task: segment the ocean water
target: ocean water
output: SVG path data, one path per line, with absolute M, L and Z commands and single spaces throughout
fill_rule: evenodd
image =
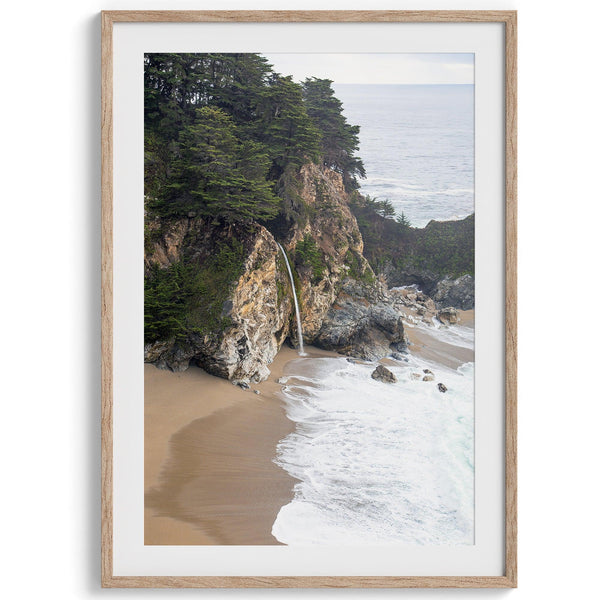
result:
M 474 85 L 364 85 L 336 84 L 334 88 L 337 96 L 343 103 L 344 114 L 350 124 L 361 126 L 359 155 L 363 160 L 368 178 L 360 181 L 362 192 L 380 200 L 387 199 L 391 201 L 398 215 L 404 212 L 413 226 L 424 227 L 431 219 L 446 220 L 462 218 L 474 212 Z
M 280 542 L 291 545 L 468 545 L 474 542 L 474 365 L 471 361 L 453 369 L 410 354 L 407 362 L 396 362 L 389 367 L 399 380 L 394 384 L 380 383 L 370 378 L 376 364 L 356 364 L 343 358 L 302 357 L 287 364 L 283 394 L 287 415 L 295 424 L 295 431 L 279 442 L 275 462 L 298 480 L 292 501 L 281 508 L 271 531 Z M 360 125 L 360 153 L 369 177 L 361 183 L 363 193 L 391 201 L 399 215 L 403 211 L 414 226 L 424 227 L 430 220 L 461 219 L 474 211 L 473 178 L 473 86 L 335 85 L 349 123 Z M 426 329 L 429 336 L 456 348 L 457 353 L 474 347 L 474 328 L 458 325 L 446 327 L 435 321 L 432 325 L 405 323 L 410 338 L 410 328 Z M 421 373 L 428 368 L 436 374 L 433 383 L 411 379 L 411 373 Z M 441 394 L 437 386 L 441 381 L 449 390 Z
M 355 364 L 343 358 L 299 358 L 288 365 L 284 394 L 287 415 L 295 424 L 295 431 L 279 442 L 275 462 L 300 481 L 295 487 L 294 499 L 280 510 L 271 532 L 280 542 L 291 545 L 387 545 L 391 544 L 452 545 L 473 543 L 473 431 L 474 364 L 466 362 L 455 371 L 410 355 L 408 362 L 389 367 L 399 380 L 394 385 L 377 382 L 370 377 L 375 365 Z M 435 382 L 412 380 L 410 374 L 427 368 L 435 373 Z M 461 327 L 460 337 L 465 340 L 472 335 L 473 329 Z M 449 390 L 443 394 L 436 387 L 442 381 Z

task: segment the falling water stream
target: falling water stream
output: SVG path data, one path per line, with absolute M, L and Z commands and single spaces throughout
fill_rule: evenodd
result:
M 286 263 L 293 294 L 295 309 L 298 337 L 299 353 L 302 357 L 305 355 L 303 343 L 303 338 L 299 307 L 291 267 L 289 262 L 285 251 L 281 244 L 277 243 Z

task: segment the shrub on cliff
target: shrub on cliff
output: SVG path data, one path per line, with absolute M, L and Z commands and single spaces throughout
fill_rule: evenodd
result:
M 145 342 L 150 343 L 159 340 L 177 339 L 184 340 L 189 333 L 207 334 L 220 332 L 229 325 L 228 317 L 223 314 L 223 307 L 233 285 L 242 274 L 245 255 L 243 243 L 231 236 L 220 243 L 214 254 L 202 261 L 184 259 L 162 270 L 155 265 L 145 279 L 144 328 Z
M 433 274 L 455 278 L 465 274 L 474 275 L 474 214 L 460 221 L 437 222 L 432 220 L 425 228 L 413 228 L 404 214 L 395 219 L 389 217 L 385 202 L 378 201 L 355 193 L 351 198 L 350 208 L 356 217 L 364 244 L 364 255 L 377 273 L 391 267 L 398 270 L 409 268 L 426 270 Z
M 307 234 L 304 239 L 297 243 L 295 251 L 295 261 L 298 266 L 308 268 L 311 270 L 313 281 L 319 281 L 322 279 L 325 271 L 325 265 L 323 259 L 322 253 L 311 234 Z

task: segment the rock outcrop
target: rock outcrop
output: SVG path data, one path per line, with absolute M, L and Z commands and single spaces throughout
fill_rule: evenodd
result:
M 176 264 L 185 258 L 191 264 L 202 264 L 231 236 L 243 241 L 244 253 L 242 273 L 231 285 L 219 310 L 218 318 L 207 323 L 199 322 L 204 317 L 207 321 L 205 313 L 190 314 L 190 322 L 198 319 L 198 328 L 192 328 L 183 339 L 158 340 L 145 346 L 145 361 L 176 371 L 185 370 L 192 363 L 215 375 L 235 381 L 262 381 L 269 375 L 268 364 L 272 361 L 288 334 L 292 304 L 289 280 L 284 267 L 280 264 L 281 256 L 273 236 L 263 227 L 256 225 L 244 228 L 239 227 L 234 231 L 196 219 L 188 219 L 171 223 L 146 254 L 146 266 L 151 267 L 153 263 L 163 268 Z
M 412 287 L 403 287 L 390 289 L 388 294 L 392 304 L 403 315 L 404 319 L 412 323 L 423 322 L 431 325 L 437 313 L 435 304 L 432 299 L 419 290 Z
M 308 164 L 301 167 L 299 194 L 310 215 L 305 223 L 294 227 L 284 245 L 292 259 L 300 282 L 299 291 L 304 338 L 307 343 L 316 343 L 326 315 L 338 295 L 342 282 L 347 279 L 357 279 L 369 285 L 375 285 L 376 278 L 369 264 L 363 255 L 363 242 L 357 222 L 348 205 L 349 199 L 340 174 L 328 169 L 320 168 L 313 164 Z M 305 248 L 314 244 L 312 263 L 304 258 Z
M 436 304 L 439 308 L 454 307 L 463 310 L 473 309 L 475 302 L 475 282 L 472 276 L 467 274 L 456 279 L 444 278 L 437 283 L 432 293 L 432 297 Z
M 314 340 L 315 344 L 325 349 L 333 350 L 367 360 L 376 360 L 407 349 L 401 315 L 393 306 L 382 288 L 371 287 L 346 279 L 339 294 L 326 315 L 318 335 Z
M 460 220 L 446 221 L 430 221 L 425 228 L 414 228 L 385 217 L 378 213 L 374 202 L 358 196 L 351 204 L 353 212 L 358 216 L 364 243 L 364 255 L 376 269 L 377 274 L 382 275 L 390 288 L 413 285 L 435 301 L 438 309 L 452 306 L 465 310 L 474 308 L 474 279 L 472 275 L 460 276 L 461 272 L 474 274 L 474 253 L 475 221 L 474 214 Z
M 292 292 L 286 267 L 274 237 L 266 228 L 255 223 L 229 224 L 192 215 L 175 220 L 146 220 L 145 265 L 147 275 L 185 265 L 197 279 L 196 286 L 203 296 L 197 301 L 193 289 L 183 332 L 169 338 L 152 339 L 145 347 L 145 361 L 179 372 L 194 363 L 210 373 L 236 382 L 261 381 L 269 375 L 268 366 L 287 337 L 296 340 Z M 305 342 L 365 360 L 374 360 L 405 351 L 406 345 L 399 300 L 373 272 L 363 253 L 363 240 L 356 220 L 349 207 L 349 198 L 339 173 L 310 163 L 300 170 L 298 191 L 306 218 L 293 220 L 288 228 L 279 233 L 293 270 L 299 302 Z M 218 255 L 225 248 L 224 268 L 231 270 L 231 278 L 224 278 Z M 418 296 L 428 314 L 434 307 Z M 228 248 L 235 249 L 230 252 L 239 263 L 232 266 Z
M 437 312 L 437 319 L 444 325 L 452 325 L 458 323 L 459 319 L 458 313 L 456 309 L 452 307 L 448 307 Z

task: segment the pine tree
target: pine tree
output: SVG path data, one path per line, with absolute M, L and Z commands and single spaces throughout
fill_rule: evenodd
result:
M 172 173 L 158 201 L 153 207 L 159 213 L 172 215 L 183 214 L 193 211 L 201 215 L 219 216 L 231 221 L 251 219 L 257 220 L 270 218 L 277 213 L 279 200 L 273 193 L 271 184 L 264 178 L 270 163 L 265 147 L 254 141 L 240 141 L 236 136 L 237 130 L 232 118 L 220 109 L 212 107 L 197 108 L 195 122 L 183 129 L 179 139 L 179 152 L 172 164 Z
M 404 212 L 402 212 L 400 216 L 396 218 L 396 222 L 402 226 L 406 228 L 407 228 L 411 227 L 411 223 L 409 219 L 406 216 Z
M 300 85 L 293 82 L 291 76 L 283 77 L 277 74 L 273 74 L 270 79 L 269 85 L 264 89 L 258 111 L 258 119 L 255 125 L 254 132 L 263 143 L 267 146 L 272 162 L 270 177 L 275 180 L 283 174 L 287 166 L 292 165 L 298 167 L 311 160 L 317 160 L 319 155 L 320 134 L 307 114 L 302 97 L 302 89 Z
M 359 126 L 350 126 L 342 113 L 342 104 L 335 96 L 331 85 L 333 80 L 313 78 L 307 78 L 303 84 L 303 93 L 307 112 L 321 134 L 321 148 L 323 164 L 342 174 L 347 188 L 355 190 L 358 186 L 356 177 L 365 177 L 365 170 L 362 161 L 355 154 L 359 146 Z

